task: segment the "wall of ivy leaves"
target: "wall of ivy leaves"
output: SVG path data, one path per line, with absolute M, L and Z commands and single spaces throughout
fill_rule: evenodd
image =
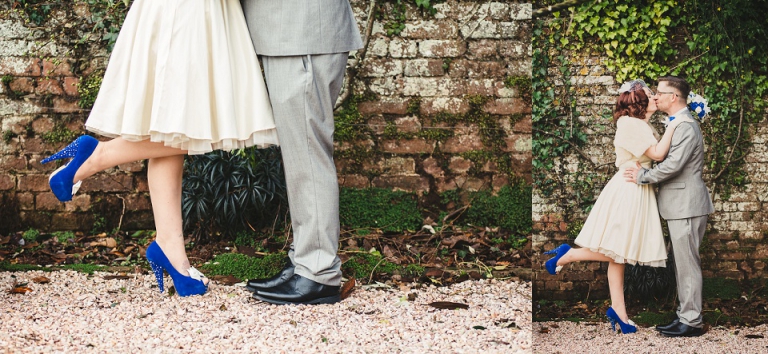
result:
M 768 81 L 768 24 L 762 16 L 768 9 L 768 1 L 665 0 L 654 1 L 605 0 L 601 1 L 570 1 L 579 5 L 550 12 L 546 8 L 560 1 L 534 1 L 534 9 L 543 9 L 535 19 L 533 39 L 533 112 L 534 250 L 547 250 L 576 237 L 585 218 L 603 186 L 615 172 L 612 139 L 610 102 L 597 102 L 600 98 L 586 83 L 573 79 L 584 66 L 598 67 L 614 78 L 613 96 L 621 83 L 638 77 L 654 85 L 657 78 L 667 75 L 686 77 L 694 91 L 707 98 L 713 113 L 701 124 L 706 146 L 705 180 L 714 197 L 717 210 L 710 220 L 702 252 L 706 276 L 745 279 L 762 277 L 762 265 L 768 256 L 762 245 L 768 214 L 763 214 L 767 176 L 759 161 L 765 161 L 764 151 Z M 554 296 L 563 291 L 589 291 L 589 283 L 605 282 L 604 269 L 579 268 L 590 275 L 584 281 L 549 287 L 541 296 Z M 536 288 L 543 289 L 549 278 L 538 264 L 544 261 L 534 261 L 534 271 L 540 274 Z M 590 100 L 602 109 L 591 109 Z M 744 211 L 739 205 L 750 205 Z

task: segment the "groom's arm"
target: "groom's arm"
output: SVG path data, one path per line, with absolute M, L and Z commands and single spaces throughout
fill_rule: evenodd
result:
M 680 124 L 676 129 L 672 138 L 672 143 L 666 158 L 651 169 L 641 169 L 637 171 L 636 184 L 653 184 L 662 182 L 672 178 L 679 174 L 690 159 L 696 146 L 696 135 L 694 130 L 690 123 L 688 124 Z

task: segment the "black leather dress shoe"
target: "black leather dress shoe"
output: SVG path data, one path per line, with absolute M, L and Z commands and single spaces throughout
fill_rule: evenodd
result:
M 690 337 L 699 336 L 703 334 L 703 329 L 689 326 L 679 321 L 676 325 L 668 330 L 661 331 L 661 334 L 668 337 Z
M 675 318 L 673 321 L 665 325 L 659 325 L 655 327 L 657 331 L 664 331 L 669 330 L 675 327 L 679 322 L 679 318 Z
M 295 267 L 290 260 L 290 258 L 286 258 L 286 264 L 284 268 L 279 273 L 272 277 L 267 279 L 253 279 L 247 281 L 246 289 L 252 292 L 271 288 L 281 284 L 285 282 L 293 276 Z
M 322 284 L 311 280 L 295 273 L 288 281 L 274 287 L 268 289 L 256 291 L 252 297 L 269 303 L 281 305 L 286 304 L 332 304 L 340 301 L 339 286 L 331 286 Z

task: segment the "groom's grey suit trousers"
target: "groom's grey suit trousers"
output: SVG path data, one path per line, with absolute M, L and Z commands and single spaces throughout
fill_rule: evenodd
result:
M 679 305 L 677 315 L 681 322 L 687 325 L 699 328 L 703 326 L 702 317 L 702 275 L 699 248 L 705 232 L 708 215 L 714 211 L 710 196 L 702 177 L 704 158 L 704 146 L 702 134 L 697 121 L 680 123 L 674 131 L 670 149 L 666 159 L 651 169 L 642 169 L 638 172 L 637 184 L 659 183 L 658 205 L 660 215 L 667 220 L 674 256 Z M 691 120 L 690 112 L 684 111 Z
M 341 281 L 341 261 L 337 255 L 339 235 L 339 188 L 333 156 L 333 139 L 334 125 L 333 108 L 342 87 L 349 51 L 362 48 L 362 41 L 348 0 L 241 0 L 255 49 L 261 57 L 284 163 L 293 235 L 293 241 L 289 255 L 295 267 L 295 273 L 322 284 L 337 286 Z

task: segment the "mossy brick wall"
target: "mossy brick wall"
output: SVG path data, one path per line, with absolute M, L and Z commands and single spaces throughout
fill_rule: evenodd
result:
M 764 120 L 753 129 L 752 141 L 753 146 L 746 160 L 746 169 L 749 173 L 751 182 L 742 189 L 736 189 L 728 199 L 724 200 L 718 192 L 712 196 L 716 211 L 710 216 L 705 237 L 701 247 L 703 277 L 708 278 L 724 278 L 738 280 L 765 278 L 768 259 L 768 244 L 765 239 L 768 225 L 768 151 L 765 144 L 768 139 L 768 122 Z M 558 190 L 546 197 L 534 186 L 533 197 L 533 225 L 532 246 L 534 253 L 533 267 L 535 296 L 541 299 L 608 298 L 607 263 L 583 262 L 569 265 L 557 276 L 548 275 L 542 264 L 550 257 L 540 254 L 566 242 L 572 245 L 580 222 L 584 221 L 587 215 L 579 208 L 569 208 L 561 201 L 575 198 L 570 190 Z M 604 67 L 605 59 L 594 53 L 582 54 L 571 56 L 572 84 L 575 90 L 576 108 L 582 115 L 579 119 L 587 125 L 589 136 L 588 142 L 580 148 L 583 153 L 591 158 L 600 174 L 602 182 L 596 184 L 595 199 L 604 184 L 617 170 L 613 164 L 615 157 L 613 142 L 615 127 L 611 122 L 603 117 L 605 113 L 612 112 L 620 85 Z M 552 173 L 573 173 L 577 167 L 575 151 L 563 163 L 556 166 Z M 557 79 L 557 68 L 550 68 L 554 82 L 562 86 L 562 80 Z M 708 181 L 712 177 L 705 168 L 705 179 L 711 192 L 714 186 Z M 706 131 L 706 122 L 702 125 Z
M 338 115 L 336 154 L 340 185 L 348 187 L 378 187 L 434 195 L 450 189 L 478 190 L 491 187 L 496 190 L 509 183 L 522 181 L 530 183 L 530 100 L 521 87 L 509 84 L 510 78 L 530 78 L 530 33 L 531 5 L 497 1 L 448 1 L 437 4 L 434 16 L 408 5 L 404 9 L 403 31 L 389 36 L 385 30 L 398 10 L 393 2 L 378 2 L 380 10 L 373 24 L 366 57 L 358 63 L 360 52 L 350 62 L 350 101 Z M 45 230 L 90 230 L 99 219 L 114 228 L 121 219 L 123 229 L 153 228 L 144 162 L 131 163 L 99 174 L 86 181 L 71 203 L 59 203 L 48 189 L 47 178 L 56 165 L 41 165 L 39 161 L 85 131 L 83 125 L 89 111 L 79 107 L 78 83 L 107 65 L 108 53 L 96 38 L 78 44 L 50 31 L 50 27 L 72 28 L 65 23 L 86 23 L 90 16 L 86 2 L 76 1 L 69 6 L 52 6 L 49 21 L 41 27 L 30 24 L 25 14 L 10 10 L 10 3 L 0 3 L 0 127 L 0 231 L 7 232 L 30 228 Z M 361 31 L 365 33 L 370 1 L 351 0 Z
M 349 134 L 337 134 L 337 164 L 340 182 L 343 186 L 389 188 L 427 193 L 438 193 L 454 189 L 475 190 L 490 188 L 497 190 L 517 176 L 530 182 L 531 150 L 530 96 L 526 96 L 523 89 L 504 83 L 509 78 L 530 78 L 531 72 L 531 5 L 490 1 L 448 1 L 434 5 L 438 12 L 431 16 L 413 7 L 406 7 L 404 28 L 399 35 L 387 35 L 387 20 L 374 22 L 366 57 L 358 72 L 354 92 L 358 99 L 359 116 L 349 122 L 354 131 Z M 353 1 L 359 19 L 365 19 L 368 1 Z M 383 11 L 388 14 L 397 10 L 386 4 Z

